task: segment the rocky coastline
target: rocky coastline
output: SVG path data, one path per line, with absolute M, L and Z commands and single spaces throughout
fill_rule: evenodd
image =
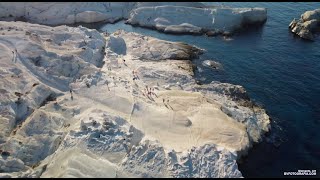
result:
M 255 105 L 242 86 L 214 81 L 208 84 L 199 85 L 194 78 L 192 60 L 196 59 L 204 53 L 203 49 L 181 42 L 171 42 L 136 33 L 119 30 L 111 34 L 105 34 L 81 26 L 73 27 L 58 24 L 81 22 L 87 23 L 105 20 L 112 22 L 121 18 L 138 19 L 123 9 L 135 7 L 134 13 L 146 13 L 140 9 L 151 8 L 160 10 L 167 7 L 159 2 L 157 7 L 152 3 L 127 4 L 123 3 L 98 3 L 94 4 L 82 3 L 67 6 L 63 3 L 43 3 L 37 7 L 32 3 L 8 3 L 0 2 L 0 9 L 8 15 L 9 9 L 19 13 L 1 19 L 7 21 L 0 21 L 0 93 L 0 151 L 0 177 L 160 177 L 212 178 L 217 177 L 243 177 L 238 169 L 237 160 L 248 153 L 253 144 L 261 141 L 270 128 L 270 120 L 264 109 Z M 228 10 L 223 13 L 237 12 L 242 20 L 236 21 L 242 24 L 243 18 L 254 11 L 247 9 Z M 184 6 L 207 12 L 201 3 L 189 3 Z M 26 14 L 28 22 L 10 21 L 10 18 L 19 17 Z M 103 13 L 108 6 L 112 9 L 112 17 L 97 12 L 99 7 Z M 252 22 L 263 20 L 264 9 L 259 9 L 263 15 L 256 17 Z M 75 15 L 70 16 L 67 12 L 71 12 L 72 8 L 77 9 Z M 169 3 L 170 8 L 177 8 L 177 3 Z M 40 10 L 43 16 L 35 16 Z M 29 10 L 22 12 L 21 7 Z M 211 62 L 214 67 L 219 65 Z

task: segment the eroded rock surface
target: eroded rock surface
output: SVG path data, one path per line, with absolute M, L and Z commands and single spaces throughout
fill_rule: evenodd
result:
M 126 22 L 130 24 L 145 27 L 153 28 L 166 33 L 185 34 L 206 34 L 210 36 L 219 34 L 230 35 L 239 30 L 244 29 L 248 26 L 263 24 L 267 18 L 267 12 L 266 8 L 236 8 L 214 7 L 208 7 L 199 2 L 89 2 L 27 2 L 0 2 L 0 20 L 10 20 L 25 21 L 48 25 L 52 25 L 101 22 L 112 23 L 121 20 L 127 20 Z
M 1 93 L 0 106 L 1 130 L 1 141 L 0 148 L 3 153 L 0 160 L 0 177 L 242 177 L 236 162 L 241 155 L 245 154 L 254 142 L 259 142 L 265 132 L 269 131 L 269 118 L 265 111 L 252 103 L 243 87 L 226 83 L 214 82 L 204 85 L 198 85 L 193 77 L 193 67 L 191 60 L 198 57 L 204 51 L 196 47 L 178 42 L 171 42 L 120 30 L 108 36 L 103 36 L 96 31 L 81 27 L 73 28 L 64 26 L 52 27 L 19 22 L 0 22 L 1 33 L 6 33 L 0 38 L 1 62 L 0 83 Z
M 192 7 L 172 6 L 168 5 L 166 6 L 146 7 L 142 7 L 132 10 L 127 23 L 144 27 L 153 28 L 166 33 L 186 34 L 202 34 L 206 33 L 211 36 L 212 35 L 222 34 L 229 35 L 243 28 L 247 25 L 262 24 L 267 20 L 267 10 L 264 8 L 202 8 Z

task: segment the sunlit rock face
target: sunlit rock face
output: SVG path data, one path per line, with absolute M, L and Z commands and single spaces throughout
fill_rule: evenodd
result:
M 185 34 L 183 33 L 194 34 L 200 34 L 207 33 L 212 35 L 215 34 L 231 34 L 249 25 L 262 24 L 267 20 L 267 12 L 265 8 L 209 8 L 187 7 L 166 5 L 164 6 L 146 7 L 142 7 L 132 10 L 127 23 L 156 29 L 163 32 L 168 33 Z
M 314 41 L 315 37 L 315 33 L 316 33 L 320 32 L 320 9 L 315 9 L 317 10 L 307 11 L 301 15 L 301 18 L 297 20 L 295 18 L 289 25 L 289 29 L 290 27 L 291 32 L 296 34 L 300 37 L 304 39 Z
M 153 28 L 166 33 L 183 34 L 198 34 L 217 35 L 219 34 L 230 35 L 237 31 L 244 29 L 249 26 L 263 24 L 267 18 L 267 10 L 264 8 L 231 8 L 207 7 L 203 4 L 198 2 L 92 2 L 59 2 L 44 2 L 18 3 L 0 2 L 0 19 L 5 20 L 14 20 L 25 21 L 42 24 L 51 25 L 100 22 L 113 23 L 119 20 L 125 19 L 127 23 L 144 27 Z

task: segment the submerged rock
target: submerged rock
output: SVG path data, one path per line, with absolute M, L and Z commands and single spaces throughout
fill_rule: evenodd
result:
M 213 69 L 221 69 L 222 67 L 222 65 L 218 62 L 211 60 L 206 60 L 201 63 L 205 66 L 207 66 Z

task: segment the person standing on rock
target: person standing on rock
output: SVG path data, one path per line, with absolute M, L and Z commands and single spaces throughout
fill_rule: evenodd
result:
M 73 96 L 72 91 L 73 93 L 72 89 L 69 90 L 71 95 L 71 100 L 73 100 Z
M 144 89 L 144 92 L 147 97 L 148 93 L 146 89 Z
M 126 66 L 128 65 L 125 63 L 125 59 L 122 57 L 123 64 Z
M 156 96 L 157 97 L 158 97 L 154 91 L 154 87 L 152 90 L 152 94 Z
M 135 79 L 139 79 L 138 74 L 137 76 L 137 72 L 138 71 L 134 70 L 133 71 L 135 78 Z
M 14 61 L 14 51 L 12 51 L 12 61 Z
M 108 83 L 107 79 L 105 82 L 107 86 L 108 90 L 109 92 L 110 90 L 108 84 Z
M 135 75 L 134 70 L 132 72 L 133 76 L 133 80 L 136 80 L 137 79 Z

